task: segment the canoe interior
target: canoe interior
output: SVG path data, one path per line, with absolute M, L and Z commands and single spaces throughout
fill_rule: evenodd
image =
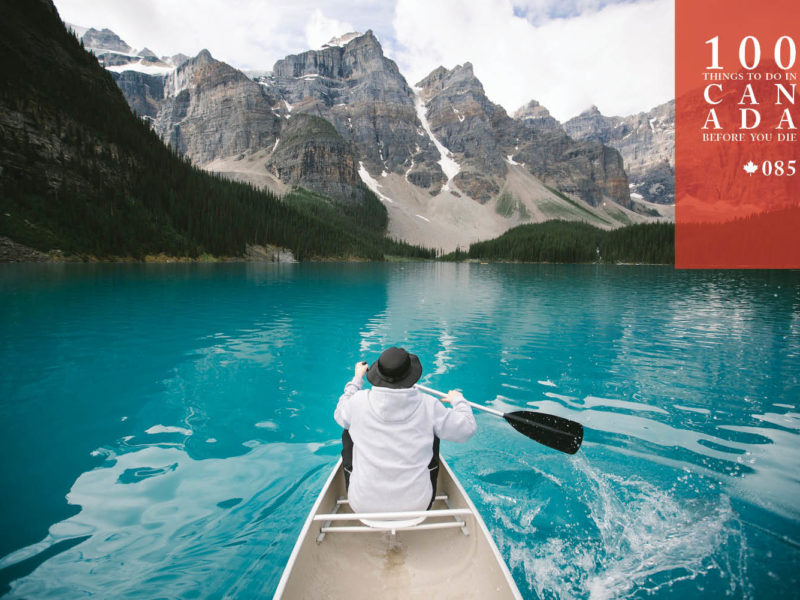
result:
M 326 599 L 411 599 L 520 598 L 519 593 L 485 526 L 443 459 L 437 486 L 437 495 L 448 495 L 451 508 L 471 508 L 474 515 L 463 516 L 470 533 L 465 536 L 460 528 L 418 531 L 398 531 L 394 537 L 388 532 L 346 533 L 328 533 L 319 544 L 317 538 L 324 523 L 307 521 L 276 593 L 276 598 L 317 600 Z M 329 485 L 320 496 L 311 515 L 333 513 L 338 498 L 346 497 L 342 466 L 338 465 Z M 361 525 L 356 521 L 338 521 L 334 525 Z M 447 509 L 443 501 L 436 501 L 432 509 Z M 448 521 L 453 517 L 439 517 L 425 522 Z M 338 512 L 353 513 L 347 505 L 342 505 Z

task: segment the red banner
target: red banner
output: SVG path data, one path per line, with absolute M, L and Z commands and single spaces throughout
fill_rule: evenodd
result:
M 727 0 L 676 0 L 676 268 L 800 268 L 800 95 L 800 3 L 796 0 L 771 0 L 759 3 Z

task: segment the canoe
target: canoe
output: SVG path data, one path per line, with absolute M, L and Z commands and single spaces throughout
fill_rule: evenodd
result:
M 463 599 L 468 598 L 491 599 L 521 598 L 510 572 L 480 515 L 444 459 L 440 459 L 440 465 L 436 500 L 429 511 L 354 514 L 348 505 L 341 460 L 337 463 L 313 506 L 294 547 L 274 595 L 274 599 L 301 600 L 341 599 L 346 600 L 373 599 Z

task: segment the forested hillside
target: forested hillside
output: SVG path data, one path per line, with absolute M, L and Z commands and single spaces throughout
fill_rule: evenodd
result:
M 148 125 L 132 113 L 113 79 L 65 28 L 49 0 L 11 0 L 5 2 L 0 27 L 0 208 L 0 235 L 43 251 L 59 249 L 68 254 L 141 257 L 158 252 L 188 257 L 206 253 L 233 256 L 243 255 L 247 244 L 273 244 L 291 249 L 298 258 L 353 257 L 381 259 L 385 253 L 432 256 L 431 252 L 392 242 L 381 235 L 386 223 L 386 208 L 368 191 L 369 217 L 360 221 L 333 218 L 324 198 L 316 198 L 316 209 L 308 203 L 282 199 L 244 184 L 230 182 L 197 169 L 164 145 Z
M 625 262 L 667 264 L 674 264 L 674 225 L 669 223 L 637 224 L 610 231 L 605 231 L 584 223 L 561 221 L 550 221 L 543 223 L 518 226 L 492 240 L 471 244 L 468 253 L 462 254 L 462 258 L 540 262 L 572 263 L 579 262 L 606 262 L 610 263 Z

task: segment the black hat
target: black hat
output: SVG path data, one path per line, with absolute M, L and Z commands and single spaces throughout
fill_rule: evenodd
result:
M 412 387 L 418 380 L 422 373 L 422 367 L 418 357 L 401 348 L 391 347 L 383 352 L 378 359 L 371 365 L 366 374 L 367 380 L 374 386 L 400 389 Z

